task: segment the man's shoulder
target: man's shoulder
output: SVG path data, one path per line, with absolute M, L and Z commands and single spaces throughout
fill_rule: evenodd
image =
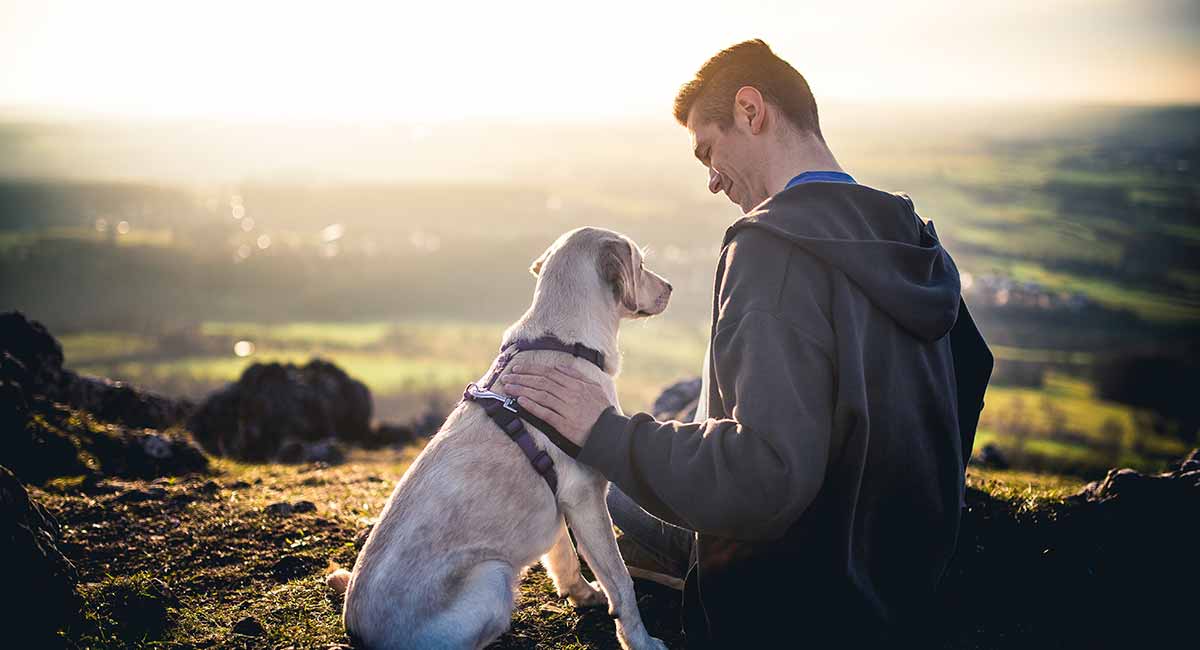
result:
M 769 312 L 789 322 L 796 323 L 807 321 L 813 309 L 823 314 L 828 299 L 831 275 L 828 265 L 804 249 L 759 228 L 746 228 L 734 234 L 725 250 L 724 273 L 719 286 L 720 313 L 727 319 L 749 311 L 758 310 Z
M 760 224 L 752 224 L 732 231 L 729 235 L 723 252 L 726 274 L 747 273 L 758 275 L 773 273 L 782 276 L 792 274 L 822 275 L 828 271 L 827 266 L 803 247 Z

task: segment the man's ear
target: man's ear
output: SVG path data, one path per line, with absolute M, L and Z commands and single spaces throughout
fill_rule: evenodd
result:
M 765 103 L 762 95 L 758 89 L 752 86 L 742 86 L 735 95 L 735 116 L 738 121 L 745 121 L 748 125 L 751 134 L 759 134 L 763 128 L 766 116 Z
M 552 247 L 545 250 L 542 254 L 531 263 L 529 270 L 535 277 L 539 276 L 541 270 L 544 263 L 549 256 L 551 252 Z
M 623 239 L 611 239 L 603 242 L 598 262 L 599 271 L 602 279 L 612 287 L 614 300 L 630 312 L 638 312 L 637 295 L 637 274 L 634 264 L 633 248 L 631 243 Z

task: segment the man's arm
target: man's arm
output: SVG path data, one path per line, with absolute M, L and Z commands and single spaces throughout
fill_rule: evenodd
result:
M 717 384 L 724 403 L 734 405 L 730 419 L 710 419 L 700 423 L 659 422 L 643 412 L 627 418 L 607 408 L 592 429 L 577 460 L 596 467 L 638 503 L 662 519 L 701 532 L 739 539 L 771 539 L 782 535 L 810 504 L 822 484 L 830 446 L 834 379 L 830 358 L 813 339 L 769 310 L 752 309 L 719 326 L 712 345 Z

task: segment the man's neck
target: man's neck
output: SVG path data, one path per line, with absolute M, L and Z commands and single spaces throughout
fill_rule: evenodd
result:
M 783 190 L 789 181 L 796 176 L 807 171 L 831 171 L 844 172 L 834 156 L 825 143 L 813 134 L 795 134 L 785 140 L 767 170 L 768 196 L 772 196 Z

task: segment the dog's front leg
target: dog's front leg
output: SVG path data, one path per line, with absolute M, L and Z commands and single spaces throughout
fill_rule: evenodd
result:
M 542 561 L 554 583 L 559 597 L 566 595 L 573 606 L 580 607 L 597 606 L 608 604 L 605 595 L 596 584 L 585 581 L 580 571 L 579 559 L 565 522 L 560 518 L 558 535 L 552 548 L 543 556 Z
M 575 504 L 564 508 L 567 520 L 579 544 L 579 549 L 607 595 L 609 603 L 609 614 L 615 616 L 618 638 L 623 648 L 638 650 L 648 648 L 665 650 L 665 645 L 659 640 L 648 635 L 640 616 L 632 581 L 618 549 L 611 518 L 604 500 L 608 482 L 597 482 L 597 489 L 591 490 Z

